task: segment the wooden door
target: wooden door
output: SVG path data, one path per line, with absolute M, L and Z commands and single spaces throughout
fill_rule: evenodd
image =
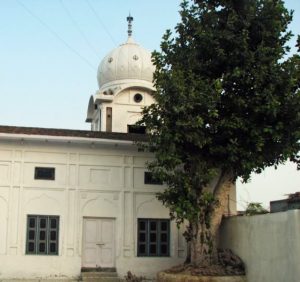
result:
M 99 218 L 85 218 L 83 224 L 83 246 L 82 267 L 114 267 L 115 263 L 115 248 L 114 221 L 113 219 Z

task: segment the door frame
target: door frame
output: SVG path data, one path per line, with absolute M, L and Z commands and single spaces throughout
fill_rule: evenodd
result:
M 117 229 L 116 225 L 117 219 L 114 217 L 107 217 L 89 216 L 83 216 L 82 219 L 82 226 L 81 231 L 82 231 L 81 250 L 81 267 L 85 267 L 83 264 L 83 258 L 85 250 L 84 251 L 85 241 L 85 231 L 84 233 L 85 221 L 87 219 L 94 219 L 98 220 L 105 219 L 112 220 L 113 224 L 113 236 L 114 234 L 113 242 L 114 246 L 113 251 L 113 262 L 111 267 L 115 267 L 116 265 L 116 229 Z M 96 268 L 98 267 L 102 267 L 100 266 L 96 266 Z

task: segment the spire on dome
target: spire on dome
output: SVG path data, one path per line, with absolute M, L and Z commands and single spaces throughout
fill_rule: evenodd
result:
M 127 16 L 128 28 L 128 37 L 131 37 L 132 35 L 132 24 L 133 18 L 130 14 L 130 12 L 128 18 Z

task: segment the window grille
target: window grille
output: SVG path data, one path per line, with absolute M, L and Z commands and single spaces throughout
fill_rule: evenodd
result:
M 169 256 L 170 234 L 170 221 L 167 219 L 138 219 L 138 249 L 138 256 Z
M 59 235 L 59 216 L 31 215 L 27 215 L 27 229 L 26 250 L 26 254 L 47 255 L 58 255 Z

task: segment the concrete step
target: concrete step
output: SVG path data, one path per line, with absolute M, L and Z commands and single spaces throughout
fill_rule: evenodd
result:
M 83 280 L 81 281 L 90 282 L 121 282 L 121 279 L 117 277 L 86 277 L 81 279 Z
M 91 272 L 116 272 L 116 268 L 114 267 L 95 267 L 97 268 L 91 267 L 82 267 L 81 270 L 82 273 Z
M 118 276 L 117 272 L 113 272 L 109 271 L 101 272 L 97 271 L 95 272 L 83 272 L 81 273 L 82 281 L 91 282 L 119 282 L 121 281 L 119 277 Z
M 118 277 L 118 276 L 117 272 L 82 272 L 81 274 L 82 278 L 94 277 L 98 278 L 97 277 L 101 278 L 102 277 Z

